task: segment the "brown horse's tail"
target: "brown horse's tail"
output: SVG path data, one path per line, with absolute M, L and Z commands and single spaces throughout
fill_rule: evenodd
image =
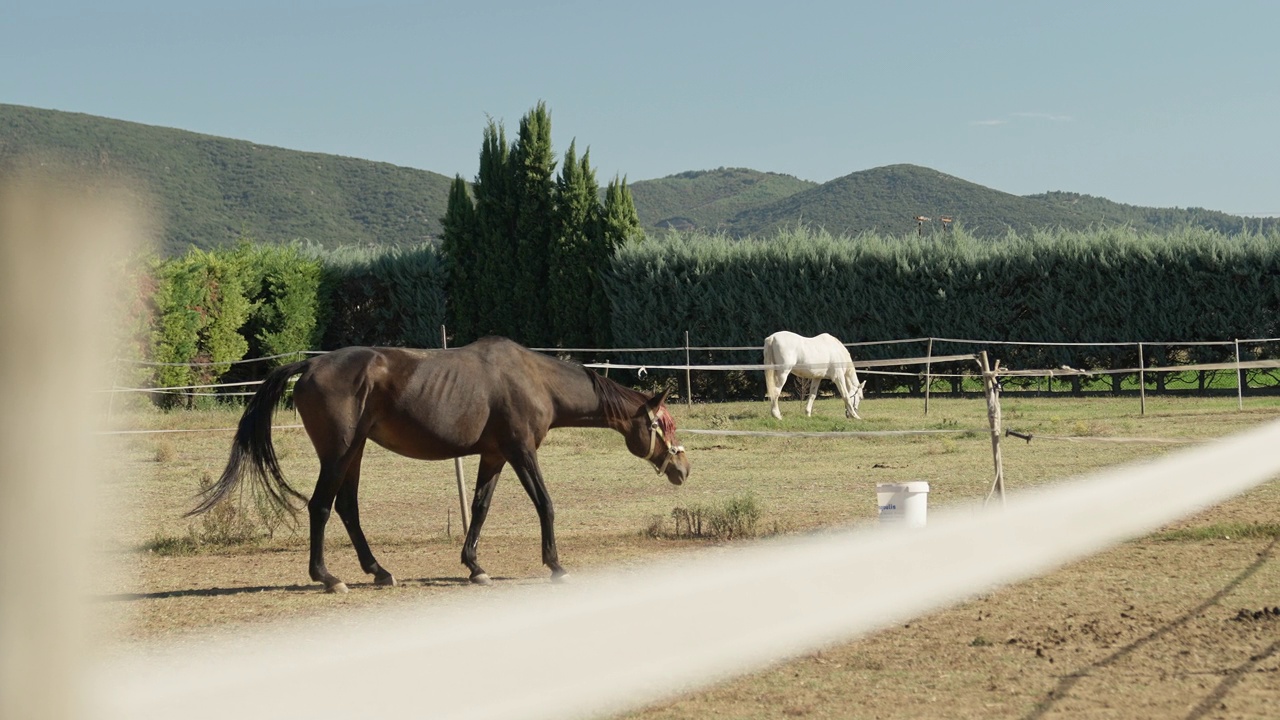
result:
M 258 482 L 271 504 L 279 510 L 297 511 L 291 499 L 296 498 L 305 502 L 307 498 L 295 490 L 285 481 L 277 459 L 271 437 L 271 424 L 275 407 L 283 395 L 290 378 L 302 372 L 309 366 L 309 359 L 280 367 L 270 373 L 248 403 L 235 434 L 228 462 L 220 478 L 198 495 L 199 503 L 183 517 L 188 517 L 208 511 L 238 486 L 245 470 L 245 461 L 248 460 L 248 470 Z
M 767 367 L 777 363 L 773 336 L 768 336 L 764 342 L 764 353 L 763 362 L 766 366 L 764 370 L 766 385 L 766 396 L 771 400 L 780 394 L 780 389 L 777 383 L 776 369 L 772 367 Z

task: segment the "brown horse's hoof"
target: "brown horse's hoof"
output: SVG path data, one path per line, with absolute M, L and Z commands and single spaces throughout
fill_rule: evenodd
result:
M 381 573 L 375 577 L 375 585 L 386 587 L 393 587 L 397 585 L 397 582 L 392 574 L 388 572 Z
M 553 583 L 562 584 L 570 582 L 570 576 L 566 571 L 561 571 L 558 573 L 552 573 L 551 580 Z
M 335 594 L 344 594 L 348 593 L 348 589 L 344 582 L 339 581 L 331 585 L 326 585 L 325 589 L 326 593 Z
M 492 581 L 486 573 L 481 572 L 470 576 L 470 583 L 478 585 L 490 585 Z

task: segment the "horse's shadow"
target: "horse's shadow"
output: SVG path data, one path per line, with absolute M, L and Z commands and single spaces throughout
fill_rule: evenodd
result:
M 290 592 L 323 593 L 323 585 L 319 583 L 307 584 L 267 585 L 179 589 L 140 593 L 119 593 L 93 596 L 90 601 L 98 603 L 129 602 L 187 597 L 215 597 L 270 592 Z M 400 587 L 455 587 L 468 586 L 472 584 L 466 576 L 438 577 L 396 579 Z M 367 589 L 380 590 L 387 589 L 372 582 L 347 583 L 351 589 Z M 524 578 L 492 577 L 495 583 L 519 581 Z
M 1037 720 L 1043 717 L 1069 694 L 1079 681 L 1090 676 L 1093 671 L 1103 669 L 1130 655 L 1141 648 L 1183 626 L 1219 603 L 1233 590 L 1256 573 L 1271 559 L 1280 543 L 1279 535 L 1258 555 L 1256 560 L 1218 591 L 1188 612 L 1109 655 L 1076 671 L 1061 677 L 1056 685 L 1038 705 L 1026 716 L 1024 720 Z M 1260 654 L 1251 657 L 1238 667 L 1226 669 L 1222 681 L 1186 716 L 1186 720 L 1197 720 L 1212 710 L 1258 663 L 1280 651 L 1280 641 L 1270 646 Z

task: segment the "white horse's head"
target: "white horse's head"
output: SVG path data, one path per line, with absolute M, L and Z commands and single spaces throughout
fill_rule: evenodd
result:
M 850 391 L 846 408 L 846 417 L 854 419 L 861 419 L 858 413 L 858 409 L 864 396 L 865 381 L 861 382 L 854 380 L 849 385 Z

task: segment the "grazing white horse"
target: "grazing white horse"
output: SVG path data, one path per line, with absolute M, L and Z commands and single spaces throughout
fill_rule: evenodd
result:
M 857 411 L 863 396 L 864 382 L 859 382 L 849 351 L 836 337 L 825 333 L 811 338 L 787 331 L 781 331 L 768 336 L 764 342 L 764 359 L 765 371 L 767 395 L 771 403 L 771 414 L 778 419 L 782 418 L 779 406 L 779 394 L 789 375 L 794 373 L 803 395 L 807 394 L 806 416 L 811 416 L 821 379 L 830 379 L 835 383 L 845 404 L 847 418 L 861 419 Z

